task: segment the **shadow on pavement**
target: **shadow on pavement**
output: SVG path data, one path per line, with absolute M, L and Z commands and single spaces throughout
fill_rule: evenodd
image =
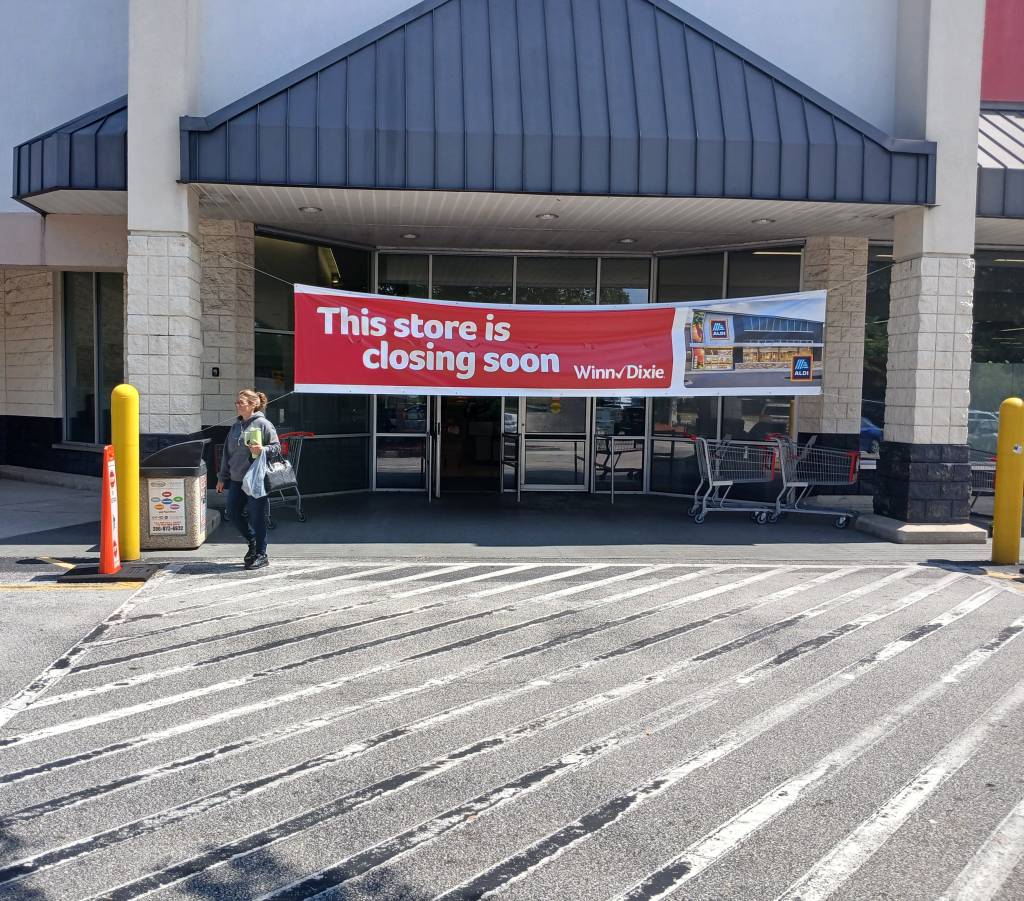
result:
M 747 513 L 713 512 L 698 526 L 686 514 L 690 500 L 652 496 L 617 496 L 613 505 L 606 495 L 537 494 L 525 496 L 519 505 L 512 496 L 456 494 L 429 502 L 423 496 L 404 494 L 351 495 L 309 500 L 305 504 L 308 521 L 299 524 L 292 509 L 281 508 L 273 510 L 277 528 L 270 533 L 271 544 L 396 544 L 421 545 L 470 544 L 480 547 L 522 547 L 634 545 L 752 545 L 804 543 L 830 544 L 873 543 L 871 539 L 851 527 L 841 530 L 833 528 L 833 516 L 790 515 L 775 525 L 755 525 Z M 232 524 L 226 522 L 207 541 L 219 544 L 237 544 L 240 540 Z

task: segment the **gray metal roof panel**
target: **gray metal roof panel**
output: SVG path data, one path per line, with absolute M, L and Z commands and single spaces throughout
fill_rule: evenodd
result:
M 127 190 L 127 94 L 16 146 L 13 152 L 14 163 L 12 197 L 21 201 L 33 195 L 55 190 Z
M 934 199 L 935 144 L 892 138 L 666 0 L 425 0 L 393 19 L 205 118 L 182 118 L 182 180 L 197 182 L 551 193 L 780 198 L 802 200 L 931 203 Z
M 979 116 L 977 216 L 987 218 L 1024 218 L 1024 108 L 1002 105 L 997 108 L 984 107 Z

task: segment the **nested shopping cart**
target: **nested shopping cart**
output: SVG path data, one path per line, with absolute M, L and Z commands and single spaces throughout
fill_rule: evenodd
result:
M 272 529 L 276 527 L 276 523 L 273 517 L 273 510 L 275 506 L 293 508 L 296 512 L 296 517 L 299 522 L 305 522 L 307 517 L 303 507 L 302 498 L 298 483 L 303 444 L 306 439 L 315 438 L 315 434 L 311 432 L 292 431 L 280 434 L 278 438 L 281 445 L 282 456 L 290 462 L 296 478 L 296 485 L 269 492 L 268 497 L 270 502 L 267 520 L 268 528 Z
M 774 443 L 707 439 L 694 437 L 700 479 L 689 514 L 696 523 L 702 523 L 710 511 L 748 512 L 757 523 L 766 523 L 775 511 L 775 504 L 731 497 L 730 493 L 736 485 L 769 485 L 775 480 L 777 472 L 777 447 Z
M 994 493 L 996 462 L 996 455 L 971 448 L 969 452 L 971 479 L 971 499 L 970 508 L 972 512 L 979 497 L 993 497 Z
M 834 508 L 805 505 L 805 501 L 813 489 L 825 487 L 848 487 L 855 484 L 859 476 L 859 451 L 854 451 L 817 447 L 813 436 L 805 445 L 798 444 L 787 436 L 777 435 L 775 439 L 778 449 L 783 486 L 777 498 L 774 510 L 767 519 L 773 523 L 782 515 L 788 513 L 802 513 L 835 517 L 833 524 L 838 529 L 845 528 L 854 515 L 851 511 Z

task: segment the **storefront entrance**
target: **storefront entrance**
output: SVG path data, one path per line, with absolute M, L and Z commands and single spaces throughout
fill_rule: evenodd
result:
M 453 491 L 499 491 L 501 487 L 501 444 L 502 398 L 481 396 L 467 397 L 454 396 L 436 398 L 438 449 L 437 493 Z
M 591 399 L 582 397 L 505 398 L 482 396 L 444 396 L 430 399 L 433 417 L 433 484 L 435 497 L 447 492 L 521 490 L 588 491 L 591 483 L 590 448 Z M 507 465 L 518 460 L 518 466 Z

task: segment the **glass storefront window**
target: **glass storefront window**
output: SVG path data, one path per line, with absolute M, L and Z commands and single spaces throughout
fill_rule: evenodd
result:
M 93 295 L 93 273 L 66 273 L 64 283 L 65 408 L 65 436 L 68 441 L 91 442 L 96 440 L 95 408 L 96 398 L 95 373 L 95 305 Z
M 378 395 L 376 399 L 377 405 L 377 418 L 376 429 L 378 433 L 405 434 L 421 434 L 427 432 L 429 398 L 425 396 L 407 395 Z
M 424 490 L 426 486 L 426 437 L 407 437 L 381 436 L 376 439 L 376 488 L 381 489 L 415 489 Z
M 293 283 L 318 284 L 319 267 L 317 249 L 314 245 L 257 235 L 255 239 L 255 298 L 254 307 L 256 328 L 283 331 L 294 330 L 294 298 Z
M 594 304 L 596 300 L 597 259 L 578 258 L 519 257 L 517 263 L 517 303 L 530 304 L 552 304 L 571 305 Z
M 861 435 L 860 449 L 867 453 L 877 453 L 885 423 L 885 412 L 886 372 L 888 352 L 888 327 L 892 265 L 892 251 L 887 247 L 869 246 L 865 323 L 864 368 L 862 387 Z
M 802 252 L 799 247 L 779 247 L 762 250 L 744 251 L 729 251 L 728 259 L 727 297 L 731 298 L 795 292 L 799 290 Z
M 674 257 L 663 257 L 658 259 L 657 278 L 657 300 L 661 302 L 715 299 L 722 296 L 724 261 L 724 253 L 708 253 Z
M 645 433 L 646 409 L 646 400 L 642 397 L 600 397 L 596 399 L 595 414 L 595 434 L 608 436 L 615 435 L 644 437 Z
M 537 433 L 550 434 L 585 434 L 587 427 L 587 399 L 580 397 L 527 397 L 525 401 L 525 430 L 528 435 Z
M 652 435 L 666 436 L 690 434 L 708 438 L 717 438 L 718 426 L 718 397 L 687 397 L 679 398 L 659 397 L 652 400 Z
M 65 390 L 65 440 L 86 443 L 107 443 L 111 436 L 110 396 L 112 389 L 124 380 L 123 356 L 124 348 L 124 276 L 120 273 L 99 273 L 69 272 L 64 275 L 63 314 L 64 318 Z
M 977 251 L 975 255 L 976 264 L 973 313 L 973 341 L 968 422 L 968 444 L 972 449 L 985 454 L 995 453 L 999 406 L 1006 397 L 1019 396 L 1024 392 L 1024 256 L 1018 251 Z
M 601 263 L 601 279 L 600 304 L 646 304 L 649 299 L 650 269 L 650 260 L 644 259 L 602 258 Z
M 391 296 L 422 298 L 428 298 L 429 266 L 429 255 L 393 254 L 379 254 L 378 259 L 378 293 Z
M 727 396 L 722 398 L 722 416 L 721 437 L 739 440 L 764 441 L 769 434 L 776 433 L 789 434 L 791 400 L 784 397 L 739 397 Z
M 436 299 L 480 303 L 512 303 L 513 257 L 459 256 L 433 255 L 432 297 Z

